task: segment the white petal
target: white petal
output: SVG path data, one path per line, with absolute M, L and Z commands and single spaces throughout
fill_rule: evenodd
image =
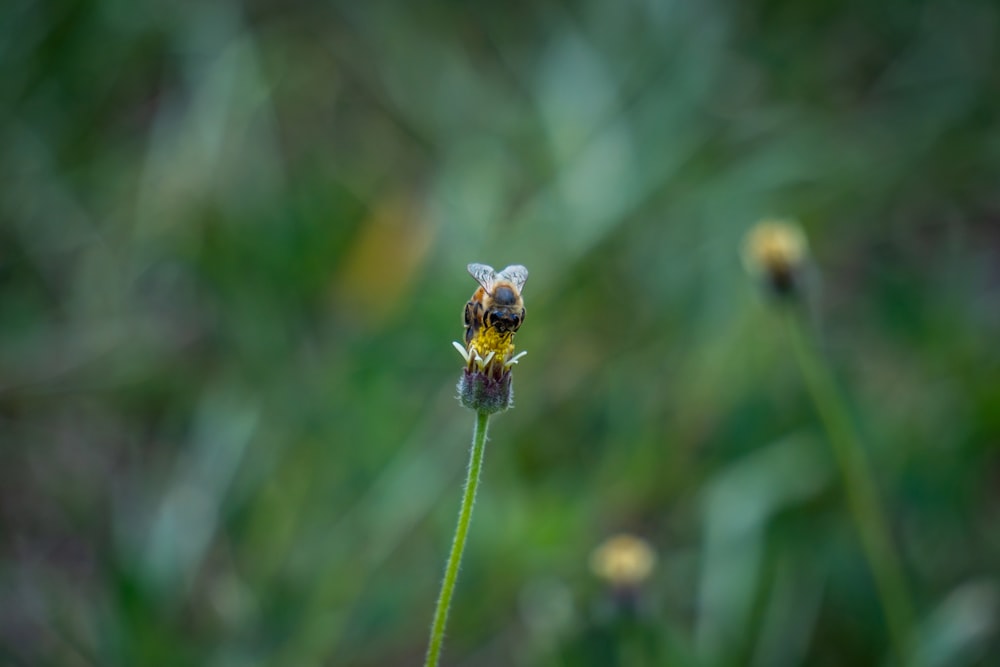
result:
M 522 351 L 510 359 L 506 362 L 505 362 L 504 366 L 508 368 L 517 363 L 521 358 L 527 354 L 527 351 Z
M 455 348 L 462 356 L 466 363 L 469 363 L 470 359 L 470 354 L 461 344 L 456 341 L 451 342 Z

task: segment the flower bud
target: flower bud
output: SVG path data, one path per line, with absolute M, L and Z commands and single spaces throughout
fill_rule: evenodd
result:
M 595 575 L 605 580 L 615 588 L 634 588 L 646 580 L 653 571 L 656 561 L 656 554 L 652 548 L 645 540 L 630 534 L 620 534 L 606 540 L 591 553 L 590 566 Z
M 458 383 L 459 400 L 465 407 L 490 414 L 504 411 L 512 406 L 513 400 L 511 369 L 527 352 L 514 355 L 513 335 L 500 336 L 490 328 L 487 333 L 482 333 L 470 342 L 468 349 L 464 348 L 457 342 L 452 343 L 467 363 Z
M 804 275 L 808 254 L 808 246 L 806 238 L 800 227 L 793 222 L 769 219 L 759 222 L 748 232 L 744 240 L 742 250 L 743 263 L 749 273 L 763 282 L 764 286 L 775 296 L 783 298 L 791 298 L 799 295 L 803 290 Z
M 489 374 L 478 370 L 465 369 L 458 383 L 459 399 L 463 406 L 475 410 L 491 414 L 508 409 L 512 404 L 512 388 L 511 375 L 509 371 L 502 373 L 498 379 Z

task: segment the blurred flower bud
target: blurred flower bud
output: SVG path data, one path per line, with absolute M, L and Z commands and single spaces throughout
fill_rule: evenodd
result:
M 796 297 L 802 290 L 805 266 L 808 258 L 808 246 L 806 238 L 802 230 L 796 223 L 783 220 L 768 219 L 757 223 L 745 236 L 742 248 L 742 255 L 744 266 L 750 275 L 762 281 L 766 288 L 776 296 L 786 298 Z
M 646 580 L 653 571 L 656 561 L 656 554 L 647 541 L 629 534 L 620 534 L 606 540 L 591 553 L 590 566 L 595 575 L 603 579 L 616 588 L 634 588 Z

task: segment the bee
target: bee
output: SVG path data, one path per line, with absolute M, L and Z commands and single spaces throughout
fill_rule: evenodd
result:
M 466 305 L 464 313 L 465 341 L 467 346 L 478 334 L 481 329 L 493 327 L 501 335 L 516 332 L 524 321 L 525 309 L 521 292 L 528 276 L 528 270 L 522 265 L 509 265 L 498 273 L 491 267 L 485 264 L 473 263 L 466 268 L 480 285 Z

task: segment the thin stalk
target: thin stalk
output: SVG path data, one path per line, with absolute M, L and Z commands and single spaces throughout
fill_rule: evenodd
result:
M 879 499 L 875 481 L 854 426 L 829 370 L 820 357 L 806 333 L 797 313 L 789 311 L 785 315 L 793 352 L 826 431 L 842 474 L 846 494 L 881 601 L 894 651 L 899 665 L 904 667 L 912 663 L 913 615 L 900 564 Z
M 437 667 L 440 656 L 446 623 L 469 527 L 481 470 L 488 426 L 489 412 L 478 411 L 473 435 L 468 472 L 457 525 L 453 542 L 446 566 L 444 578 L 435 611 L 431 630 L 430 641 L 424 667 Z

